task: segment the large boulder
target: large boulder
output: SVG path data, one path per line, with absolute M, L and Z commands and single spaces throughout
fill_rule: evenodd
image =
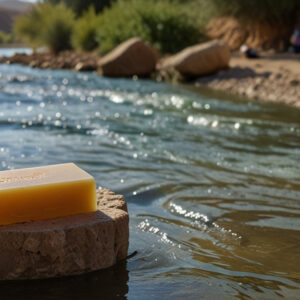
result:
M 146 44 L 139 38 L 131 38 L 121 44 L 99 60 L 99 71 L 102 75 L 112 77 L 128 77 L 136 75 L 139 76 L 148 76 L 155 70 L 155 66 L 158 59 L 157 54 L 153 48 Z
M 217 40 L 212 41 L 196 45 L 186 48 L 180 52 L 174 55 L 169 57 L 163 61 L 160 65 L 159 69 L 162 70 L 174 69 L 184 76 L 189 77 L 195 77 L 203 75 L 207 75 L 228 67 L 231 55 L 229 47 L 224 42 Z

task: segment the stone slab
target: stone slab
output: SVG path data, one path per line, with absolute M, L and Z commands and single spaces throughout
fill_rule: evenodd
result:
M 33 222 L 15 224 L 0 226 L 0 280 L 16 280 L 49 278 L 81 274 L 110 267 L 118 261 L 126 258 L 129 242 L 129 217 L 127 211 L 127 206 L 123 196 L 117 195 L 106 189 L 97 189 L 97 200 L 98 209 L 96 212 Z

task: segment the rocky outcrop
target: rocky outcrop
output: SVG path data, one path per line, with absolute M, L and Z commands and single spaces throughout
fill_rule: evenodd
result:
M 129 235 L 129 220 L 126 203 L 123 197 L 108 190 L 99 189 L 97 192 L 98 204 L 98 211 L 92 213 L 76 215 L 46 220 L 25 223 L 0 226 L 0 280 L 39 279 L 56 277 L 79 274 L 110 267 L 120 260 L 125 259 L 127 255 Z
M 227 43 L 231 50 L 238 50 L 246 41 L 249 33 L 245 27 L 241 26 L 239 22 L 235 19 L 230 17 L 222 17 L 220 18 L 215 18 L 209 21 L 206 27 L 207 35 L 212 39 L 219 39 Z
M 132 38 L 123 43 L 118 46 L 105 56 L 99 60 L 99 73 L 104 76 L 115 77 L 130 77 L 135 75 L 140 76 L 148 76 L 155 70 L 155 66 L 158 58 L 157 52 L 143 41 L 139 38 Z
M 265 22 L 256 22 L 248 25 L 242 24 L 236 19 L 232 17 L 221 17 L 219 18 L 214 18 L 209 21 L 206 27 L 208 37 L 212 39 L 219 39 L 227 43 L 231 50 L 238 50 L 241 45 L 245 44 L 252 48 L 260 50 L 269 50 L 271 49 L 279 51 L 284 51 L 290 44 L 289 40 L 295 25 L 295 20 L 291 17 L 289 24 L 280 22 L 270 24 L 267 19 Z
M 174 55 L 164 60 L 158 69 L 163 70 L 174 69 L 182 75 L 186 77 L 194 77 L 211 74 L 220 70 L 228 67 L 229 62 L 231 54 L 228 46 L 223 42 L 217 40 L 204 43 L 189 47 Z
M 84 53 L 72 51 L 63 51 L 56 55 L 50 52 L 35 52 L 31 54 L 27 54 L 17 53 L 11 57 L 0 57 L 0 63 L 28 65 L 33 68 L 52 69 L 73 69 L 77 71 L 92 71 L 97 70 L 97 65 L 99 58 L 98 54 L 94 52 L 88 52 Z

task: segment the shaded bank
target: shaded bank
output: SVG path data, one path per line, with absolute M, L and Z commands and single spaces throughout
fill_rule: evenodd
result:
M 236 56 L 231 59 L 230 68 L 219 72 L 213 75 L 199 78 L 194 82 L 198 86 L 206 86 L 213 89 L 223 91 L 229 93 L 247 97 L 251 99 L 273 102 L 282 103 L 300 108 L 300 57 L 290 54 L 277 54 L 275 55 L 268 55 L 256 60 L 250 60 Z

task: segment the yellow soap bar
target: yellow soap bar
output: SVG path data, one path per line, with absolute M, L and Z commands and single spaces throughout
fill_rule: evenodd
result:
M 72 163 L 54 165 L 25 169 L 2 171 L 0 173 L 0 225 L 46 219 L 91 212 L 96 211 L 97 207 L 95 179 L 93 177 Z

